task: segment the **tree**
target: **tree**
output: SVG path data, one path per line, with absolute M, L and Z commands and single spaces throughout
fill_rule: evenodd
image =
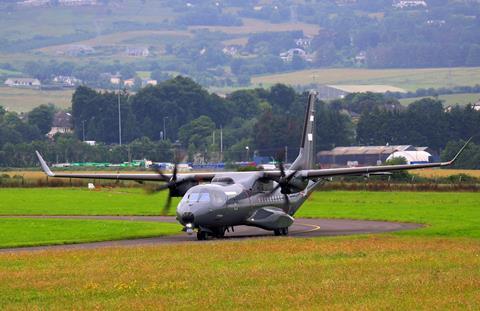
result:
M 55 109 L 54 105 L 40 105 L 28 113 L 28 123 L 35 126 L 39 129 L 41 134 L 45 134 L 49 132 L 52 126 Z
M 207 138 L 211 136 L 213 131 L 215 130 L 215 123 L 207 116 L 201 116 L 198 118 L 193 120 L 179 129 L 179 136 L 180 140 L 184 146 L 188 146 L 191 144 L 198 150 L 205 149 L 208 145 Z

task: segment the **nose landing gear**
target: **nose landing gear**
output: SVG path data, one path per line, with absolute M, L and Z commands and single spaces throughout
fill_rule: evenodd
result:
M 288 235 L 289 231 L 289 228 L 287 227 L 284 228 L 274 229 L 274 234 L 275 236 L 279 236 L 283 235 L 284 236 Z

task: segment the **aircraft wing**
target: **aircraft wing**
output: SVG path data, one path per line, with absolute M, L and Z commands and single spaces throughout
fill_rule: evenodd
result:
M 166 174 L 162 175 L 153 173 L 97 173 L 99 174 L 91 173 L 56 173 L 52 172 L 41 155 L 37 150 L 36 153 L 37 157 L 45 174 L 50 177 L 68 178 L 93 179 L 123 180 L 144 181 L 169 181 L 172 175 L 170 174 Z M 200 182 L 209 181 L 213 179 L 215 175 L 214 173 L 194 173 L 192 174 L 178 174 L 178 179 L 194 179 Z
M 471 137 L 455 156 L 451 161 L 444 162 L 417 164 L 393 165 L 373 166 L 346 168 L 320 169 L 309 170 L 305 170 L 299 171 L 299 175 L 303 177 L 308 179 L 338 176 L 347 175 L 363 175 L 383 173 L 402 170 L 407 170 L 427 168 L 440 167 L 448 166 L 454 163 L 459 156 L 471 141 L 473 137 Z

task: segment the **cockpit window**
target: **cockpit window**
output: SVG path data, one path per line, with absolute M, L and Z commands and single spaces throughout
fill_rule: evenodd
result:
M 187 204 L 189 202 L 210 202 L 210 194 L 207 192 L 203 192 L 201 193 L 191 193 L 187 195 L 186 200 Z

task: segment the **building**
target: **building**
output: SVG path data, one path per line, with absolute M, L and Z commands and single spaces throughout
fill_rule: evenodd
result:
M 146 47 L 127 47 L 125 52 L 127 56 L 142 57 L 146 57 L 150 55 L 150 52 L 148 48 Z
M 71 133 L 73 132 L 72 117 L 70 113 L 67 113 L 63 111 L 58 111 L 60 112 L 55 113 L 52 124 L 52 127 L 49 133 L 45 135 L 51 139 L 57 134 L 64 134 Z
M 64 48 L 60 49 L 55 52 L 59 55 L 64 55 L 74 57 L 90 55 L 95 53 L 95 49 L 89 46 L 85 45 L 71 45 Z
M 53 81 L 54 83 L 62 85 L 64 87 L 73 87 L 78 85 L 82 83 L 82 81 L 72 76 L 60 76 L 62 75 L 54 77 Z
M 308 62 L 312 62 L 313 61 L 312 57 L 307 54 L 303 49 L 297 48 L 292 48 L 294 49 L 289 49 L 288 51 L 280 53 L 280 58 L 285 62 L 291 62 L 295 56 L 297 56 L 304 60 Z
M 480 111 L 480 100 L 478 101 L 472 105 L 472 109 L 476 111 Z
M 427 5 L 426 1 L 418 0 L 403 0 L 399 1 L 396 1 L 398 2 L 392 4 L 392 6 L 399 9 L 410 8 L 425 8 L 428 6 Z
M 132 88 L 135 84 L 135 79 L 133 78 L 129 79 L 128 79 L 124 81 L 124 87 L 127 87 Z
M 41 83 L 38 79 L 30 78 L 8 78 L 5 82 L 4 84 L 9 87 L 28 88 L 38 89 L 41 87 Z
M 317 161 L 322 168 L 349 167 L 369 166 L 380 165 L 386 162 L 393 154 L 400 155 L 404 154 L 409 156 L 405 160 L 414 162 L 419 160 L 425 161 L 425 155 L 428 154 L 428 161 L 436 161 L 439 156 L 428 147 L 415 147 L 411 145 L 388 145 L 386 146 L 364 146 L 342 147 L 337 147 L 328 151 L 322 151 L 317 153 Z
M 142 87 L 145 87 L 150 85 L 151 86 L 156 86 L 157 84 L 157 80 L 153 79 L 142 79 Z
M 387 158 L 387 162 L 396 158 L 401 158 L 405 159 L 407 165 L 408 164 L 420 164 L 432 162 L 432 155 L 429 153 L 425 151 L 397 151 L 393 153 Z

